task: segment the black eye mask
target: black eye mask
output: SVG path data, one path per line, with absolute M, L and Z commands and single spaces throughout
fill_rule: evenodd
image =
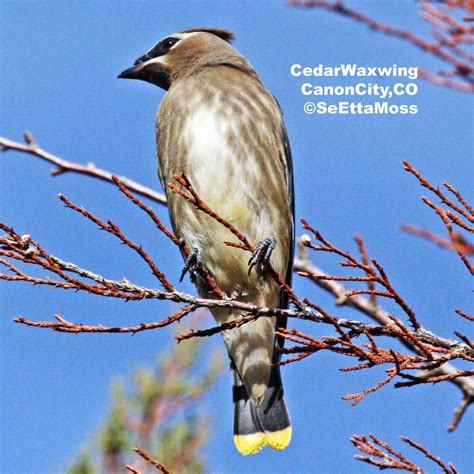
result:
M 137 65 L 147 61 L 154 58 L 167 54 L 172 47 L 181 39 L 173 37 L 168 37 L 161 41 L 149 51 L 142 56 L 136 60 L 134 64 Z

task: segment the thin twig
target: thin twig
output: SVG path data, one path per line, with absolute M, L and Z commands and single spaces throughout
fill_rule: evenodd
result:
M 171 473 L 164 465 L 160 463 L 145 451 L 137 447 L 136 447 L 132 449 L 151 465 L 164 474 L 171 474 Z

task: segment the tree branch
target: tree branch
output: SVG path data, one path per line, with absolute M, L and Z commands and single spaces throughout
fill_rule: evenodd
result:
M 85 165 L 79 163 L 71 162 L 50 153 L 41 148 L 29 132 L 24 132 L 25 144 L 10 140 L 4 137 L 0 137 L 0 151 L 7 152 L 5 151 L 13 150 L 35 156 L 55 165 L 56 167 L 50 172 L 54 176 L 67 172 L 72 172 L 88 176 L 108 182 L 113 182 L 113 173 L 97 168 L 92 162 Z M 162 194 L 157 192 L 126 177 L 120 177 L 121 180 L 125 187 L 133 191 L 158 203 L 166 205 L 166 197 Z

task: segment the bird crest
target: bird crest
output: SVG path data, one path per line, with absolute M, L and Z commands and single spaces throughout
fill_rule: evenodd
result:
M 226 42 L 230 42 L 235 39 L 235 37 L 234 33 L 224 29 L 218 28 L 191 28 L 193 29 L 189 29 L 178 32 L 181 33 L 186 33 L 203 32 L 207 33 L 212 34 L 226 41 Z

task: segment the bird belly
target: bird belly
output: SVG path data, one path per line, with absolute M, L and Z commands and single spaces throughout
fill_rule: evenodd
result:
M 187 145 L 187 151 L 182 170 L 186 173 L 196 191 L 212 210 L 232 224 L 255 246 L 259 241 L 274 234 L 268 204 L 264 202 L 258 202 L 259 188 L 263 185 L 259 168 L 247 153 L 244 159 L 231 145 L 228 138 L 230 133 L 237 133 L 233 128 L 233 121 L 224 119 L 211 108 L 202 107 L 189 117 L 183 131 Z M 231 297 L 243 297 L 252 287 L 259 286 L 256 271 L 249 279 L 248 268 L 249 252 L 227 246 L 224 241 L 238 242 L 237 238 L 220 223 L 191 206 L 187 206 L 186 218 L 177 223 L 180 233 L 189 247 L 197 247 L 202 251 L 204 265 L 208 268 L 224 291 Z

